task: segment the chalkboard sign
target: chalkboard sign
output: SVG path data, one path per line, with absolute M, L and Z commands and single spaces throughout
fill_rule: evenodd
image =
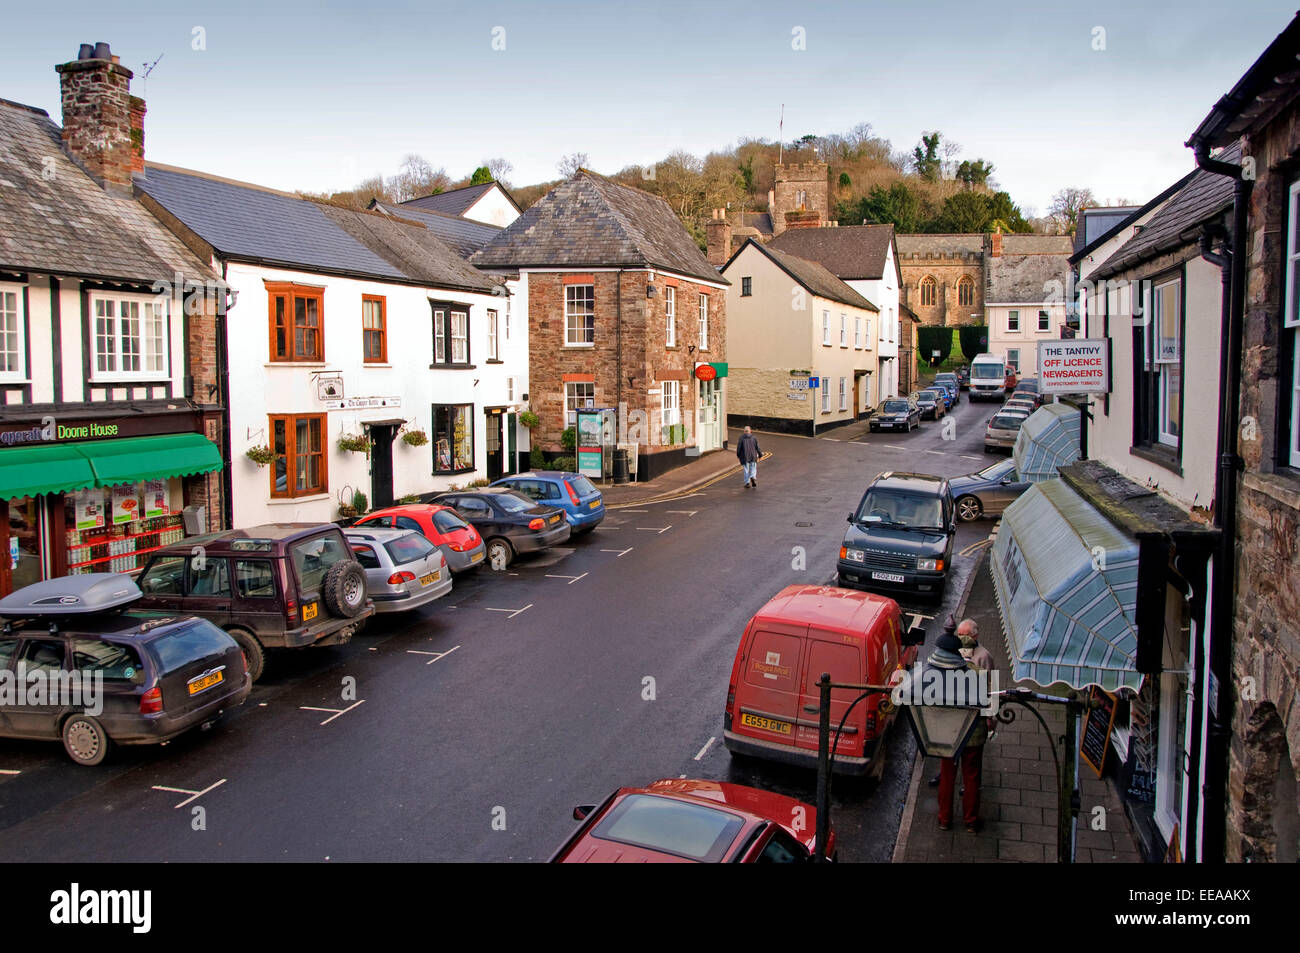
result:
M 1084 722 L 1080 746 L 1080 754 L 1094 771 L 1099 779 L 1102 775 L 1105 758 L 1108 749 L 1111 732 L 1115 721 L 1117 700 L 1115 696 L 1093 685 L 1090 696 L 1090 706 Z

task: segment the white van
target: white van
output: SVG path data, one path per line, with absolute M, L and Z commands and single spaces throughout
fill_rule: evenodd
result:
M 969 394 L 972 401 L 979 399 L 1001 399 L 1005 392 L 1007 367 L 1004 358 L 1000 355 L 985 352 L 975 357 L 971 364 Z

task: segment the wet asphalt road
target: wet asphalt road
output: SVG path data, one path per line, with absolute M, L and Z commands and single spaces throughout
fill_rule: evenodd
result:
M 546 859 L 573 829 L 572 806 L 598 802 L 617 787 L 679 776 L 738 781 L 814 801 L 813 773 L 752 761 L 733 764 L 721 741 L 722 707 L 737 642 L 747 620 L 774 592 L 793 582 L 831 582 L 846 517 L 875 473 L 889 468 L 958 476 L 993 462 L 982 451 L 983 426 L 995 406 L 961 401 L 948 428 L 930 421 L 913 434 L 808 439 L 758 435 L 771 457 L 760 466 L 758 490 L 742 489 L 739 474 L 675 501 L 613 511 L 597 531 L 540 557 L 520 559 L 505 575 L 484 570 L 423 611 L 377 619 L 349 645 L 276 655 L 247 702 L 207 733 L 192 733 L 164 747 L 117 748 L 98 769 L 73 766 L 57 743 L 0 742 L 0 861 L 536 861 Z M 887 861 L 892 854 L 915 748 L 905 723 L 890 731 L 888 768 L 878 786 L 836 779 L 834 820 L 844 861 Z M 973 557 L 957 555 L 944 606 L 904 600 L 904 609 L 924 613 L 929 645 L 963 590 Z M 960 525 L 954 553 L 986 537 L 991 521 Z M 806 569 L 794 569 L 796 546 L 806 550 Z

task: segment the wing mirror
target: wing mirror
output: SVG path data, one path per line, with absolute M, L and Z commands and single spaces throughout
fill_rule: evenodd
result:
M 595 809 L 595 805 L 580 805 L 573 808 L 572 816 L 575 821 L 581 821 L 586 819 Z
M 917 626 L 910 627 L 902 641 L 904 647 L 919 646 L 924 644 L 926 635 L 924 628 Z

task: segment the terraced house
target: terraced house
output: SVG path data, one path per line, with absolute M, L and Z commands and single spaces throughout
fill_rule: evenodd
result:
M 218 272 L 196 256 L 131 194 L 131 173 L 140 167 L 144 103 L 128 94 L 131 74 L 105 44 L 84 45 L 76 59 L 58 66 L 62 97 L 62 129 L 43 110 L 0 100 L 0 383 L 0 542 L 9 558 L 0 559 L 0 595 L 47 578 L 78 573 L 135 570 L 145 554 L 190 532 L 206 532 L 229 524 L 228 496 L 223 486 L 224 392 L 218 339 L 227 301 Z
M 722 448 L 726 441 L 726 383 L 727 377 L 726 280 L 717 273 L 664 200 L 582 169 L 537 202 L 469 259 L 473 264 L 502 280 L 517 280 L 518 295 L 528 303 L 530 407 L 540 419 L 532 434 L 535 445 L 553 457 L 564 453 L 563 431 L 574 425 L 577 409 L 604 407 L 616 415 L 607 439 L 634 453 L 636 478 L 643 481 L 684 462 L 689 456 Z

